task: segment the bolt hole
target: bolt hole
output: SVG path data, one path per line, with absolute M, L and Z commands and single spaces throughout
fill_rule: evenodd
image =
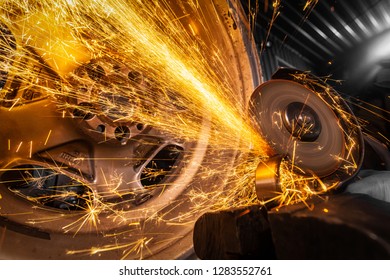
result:
M 92 108 L 93 110 L 93 105 L 89 103 L 85 102 L 83 102 L 77 105 L 79 106 L 73 110 L 73 116 L 77 118 L 81 118 L 84 120 L 89 120 L 93 118 L 94 116 L 94 115 L 91 111 Z
M 113 65 L 113 70 L 116 72 L 120 72 L 121 66 L 119 65 Z
M 40 92 L 29 89 L 28 89 L 24 91 L 22 96 L 25 100 L 29 100 L 30 101 L 40 97 L 41 96 Z
M 124 142 L 130 138 L 130 129 L 126 126 L 118 126 L 115 130 L 115 138 L 119 141 L 123 143 Z
M 141 83 L 143 78 L 142 79 L 142 74 L 137 71 L 130 71 L 128 74 L 128 79 L 130 79 L 132 81 L 136 83 Z
M 105 76 L 105 72 L 102 66 L 91 63 L 87 65 L 86 70 L 87 68 L 87 73 L 90 78 L 95 81 L 99 81 L 100 80 Z
M 98 125 L 96 129 L 96 131 L 100 133 L 104 133 L 106 129 L 105 125 Z
M 142 130 L 144 129 L 144 125 L 140 123 L 139 122 L 136 126 L 137 130 L 141 131 Z

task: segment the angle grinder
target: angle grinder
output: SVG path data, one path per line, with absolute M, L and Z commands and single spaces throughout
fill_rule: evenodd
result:
M 280 166 L 282 161 L 287 161 L 295 173 L 304 178 L 317 178 L 325 185 L 340 187 L 358 172 L 362 164 L 364 152 L 364 141 L 358 121 L 344 100 L 336 91 L 323 81 L 310 73 L 292 69 L 282 68 L 275 73 L 270 81 L 263 83 L 253 92 L 250 102 L 250 116 L 254 126 L 271 147 L 274 153 L 268 159 L 260 162 L 256 171 L 256 191 L 260 200 L 265 200 L 276 196 L 282 192 L 280 180 Z

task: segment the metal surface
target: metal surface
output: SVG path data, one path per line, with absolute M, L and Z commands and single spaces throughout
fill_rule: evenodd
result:
M 285 126 L 292 136 L 301 140 L 305 142 L 313 142 L 318 139 L 318 138 L 321 133 L 322 126 L 318 116 L 316 112 L 308 105 L 304 103 L 298 102 L 291 102 L 284 110 L 283 117 L 283 122 Z
M 94 92 L 93 83 L 107 83 L 113 85 L 125 82 L 132 91 L 136 87 L 146 92 L 153 92 L 144 81 L 137 79 L 129 65 L 113 65 L 112 61 L 92 60 L 88 58 L 77 68 L 71 70 L 71 75 L 83 77 L 84 85 L 75 81 L 69 84 L 75 88 L 75 97 L 66 101 L 66 110 L 61 110 L 39 84 L 28 92 L 16 77 L 2 77 L 3 89 L 1 93 L 3 101 L 0 113 L 2 136 L 0 140 L 1 178 L 1 232 L 2 236 L 1 258 L 63 259 L 68 258 L 121 258 L 125 248 L 129 248 L 144 238 L 152 240 L 140 255 L 137 249 L 126 254 L 127 258 L 152 258 L 169 259 L 185 257 L 192 251 L 192 226 L 199 212 L 183 224 L 171 224 L 162 220 L 157 222 L 150 217 L 178 217 L 192 207 L 187 193 L 199 184 L 197 173 L 201 165 L 208 169 L 207 158 L 214 156 L 207 148 L 209 125 L 207 119 L 203 120 L 199 142 L 189 142 L 173 137 L 138 120 L 130 122 L 121 122 L 121 111 L 106 111 L 104 107 L 91 105 L 89 101 L 78 97 L 78 92 L 91 91 L 88 100 L 101 93 Z M 244 105 L 261 78 L 257 54 L 241 7 L 234 2 L 217 1 L 204 1 L 198 6 L 188 6 L 178 1 L 170 2 L 171 8 L 190 34 L 189 18 L 199 29 L 199 40 L 204 53 L 215 53 L 209 48 L 216 45 L 223 56 L 219 57 L 229 69 L 229 77 L 221 77 L 232 85 Z M 69 70 L 66 66 L 57 73 L 52 69 L 53 59 L 48 64 L 44 60 L 42 50 L 30 48 L 26 51 L 32 56 L 23 67 L 40 71 L 42 79 L 37 82 L 56 81 L 69 74 Z M 99 213 L 98 229 L 91 226 L 75 226 L 89 214 L 84 209 L 91 196 L 104 197 L 102 202 L 114 204 L 111 213 Z M 129 100 L 107 93 L 106 98 L 137 110 L 137 100 Z M 166 176 L 149 178 L 145 175 L 148 168 L 156 168 L 156 163 Z M 71 256 L 66 252 L 100 247 L 104 250 Z M 207 181 L 223 185 L 224 180 L 221 174 L 207 178 L 202 184 L 207 186 Z M 18 34 L 16 50 L 26 52 L 23 34 Z M 127 195 L 116 195 L 112 193 L 106 177 L 115 185 L 118 192 Z M 44 40 L 55 40 L 41 35 L 37 28 L 37 38 Z M 112 218 L 112 213 L 122 213 L 120 221 Z M 49 41 L 38 41 L 41 46 L 50 45 Z M 103 248 L 114 248 L 118 244 L 123 246 L 109 251 Z M 228 154 L 233 164 L 235 154 Z M 46 178 L 54 178 L 54 182 L 48 182 Z M 18 27 L 10 26 L 11 31 Z M 213 58 L 209 56 L 210 66 Z M 57 63 L 62 61 L 56 56 Z M 63 183 L 71 187 L 64 188 Z M 55 82 L 50 86 L 57 87 Z

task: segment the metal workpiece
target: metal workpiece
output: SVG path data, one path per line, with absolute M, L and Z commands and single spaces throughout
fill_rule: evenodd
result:
M 112 1 L 110 8 L 97 5 L 90 7 L 86 1 L 63 1 L 53 4 L 51 0 L 41 3 L 18 1 L 0 3 L 0 136 L 0 223 L 0 259 L 147 259 L 171 259 L 182 258 L 192 252 L 192 226 L 205 209 L 194 209 L 192 197 L 201 184 L 204 192 L 222 191 L 237 157 L 229 151 L 218 150 L 218 156 L 209 144 L 213 137 L 211 118 L 198 91 L 215 87 L 235 94 L 226 96 L 239 112 L 245 112 L 250 94 L 262 80 L 258 55 L 243 8 L 239 2 L 221 0 L 199 1 L 199 5 L 176 0 L 162 3 L 157 7 L 150 2 Z M 229 143 L 232 147 L 238 146 L 240 139 L 232 137 Z M 204 170 L 212 170 L 217 176 L 204 176 Z M 110 15 L 104 16 L 105 10 L 110 10 Z M 211 200 L 203 204 L 213 205 Z M 160 42 L 165 48 L 157 47 Z

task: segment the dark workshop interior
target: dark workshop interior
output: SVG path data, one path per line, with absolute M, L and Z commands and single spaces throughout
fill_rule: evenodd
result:
M 341 94 L 352 100 L 350 106 L 354 107 L 354 113 L 366 120 L 370 119 L 369 130 L 382 141 L 389 145 L 390 130 L 389 121 L 390 101 L 389 97 L 390 69 L 390 2 L 385 0 L 351 1 L 324 0 L 316 1 L 314 5 L 304 9 L 307 1 L 280 1 L 280 13 L 275 20 L 269 32 L 269 25 L 273 16 L 272 1 L 260 1 L 250 1 L 251 9 L 257 8 L 261 11 L 257 14 L 254 25 L 254 35 L 261 53 L 261 61 L 264 77 L 267 81 L 278 67 L 290 67 L 302 70 L 307 70 L 320 77 L 329 77 L 328 82 Z M 365 111 L 362 107 L 366 107 L 375 114 Z
M 313 260 L 390 259 L 390 0 L 179 0 L 157 1 L 107 0 L 67 0 L 49 1 L 3 0 L 0 7 L 0 259 L 158 259 L 245 260 L 250 259 Z

